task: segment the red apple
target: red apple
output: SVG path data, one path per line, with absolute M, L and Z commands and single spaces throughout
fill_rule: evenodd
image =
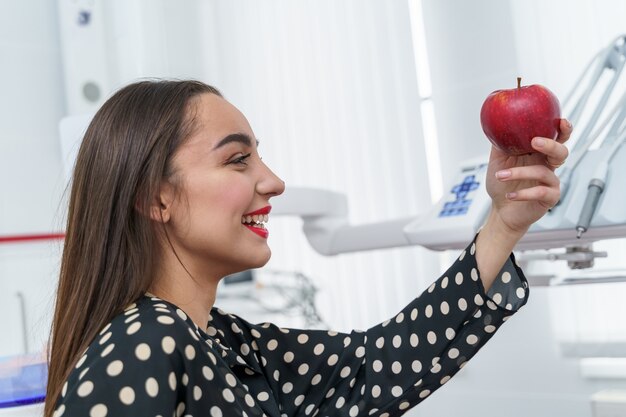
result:
M 488 138 L 495 147 L 509 155 L 520 155 L 535 152 L 531 145 L 531 140 L 537 136 L 555 139 L 559 133 L 560 117 L 560 107 L 558 99 L 550 90 L 540 85 L 521 86 L 521 78 L 517 78 L 517 88 L 492 92 L 486 99 L 482 106 L 480 115 L 482 128 Z

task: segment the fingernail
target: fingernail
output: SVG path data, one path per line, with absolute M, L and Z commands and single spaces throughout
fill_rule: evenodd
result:
M 511 171 L 509 170 L 503 170 L 496 172 L 496 174 L 495 174 L 498 179 L 503 179 L 507 178 L 511 176 Z
M 533 141 L 534 145 L 538 147 L 543 147 L 545 143 L 545 140 L 541 138 L 535 138 Z
M 506 196 L 507 199 L 515 199 L 517 195 L 517 193 L 515 192 L 509 192 L 511 193 L 507 193 Z

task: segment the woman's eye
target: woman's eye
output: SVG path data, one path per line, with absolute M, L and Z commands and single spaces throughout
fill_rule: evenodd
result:
M 238 164 L 247 165 L 246 159 L 250 157 L 252 155 L 249 153 L 245 155 L 244 155 L 229 162 L 229 164 Z

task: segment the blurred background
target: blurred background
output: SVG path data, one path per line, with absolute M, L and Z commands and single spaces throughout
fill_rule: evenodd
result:
M 544 84 L 560 98 L 565 98 L 592 57 L 625 30 L 626 2 L 615 0 L 390 0 L 105 0 L 0 0 L 0 359 L 42 352 L 48 336 L 65 219 L 68 173 L 71 165 L 61 144 L 60 123 L 66 117 L 93 113 L 114 90 L 138 78 L 196 78 L 215 86 L 246 115 L 261 144 L 260 152 L 266 163 L 290 186 L 310 186 L 346 194 L 351 222 L 356 224 L 415 215 L 426 211 L 444 196 L 462 160 L 487 157 L 490 145 L 482 131 L 479 118 L 481 103 L 492 90 L 515 87 L 517 75 L 527 84 Z M 626 367 L 625 282 L 579 285 L 531 285 L 531 300 L 455 378 L 410 412 L 407 416 L 576 417 L 626 415 Z M 254 321 L 271 320 L 286 326 L 318 326 L 343 331 L 368 328 L 394 315 L 441 274 L 459 251 L 435 251 L 415 246 L 325 257 L 312 250 L 301 230 L 303 221 L 296 217 L 270 218 L 272 258 L 266 267 L 225 285 L 216 304 Z M 608 251 L 608 257 L 596 260 L 594 269 L 626 269 L 623 238 L 597 242 L 593 248 Z M 528 267 L 529 274 L 555 276 L 568 270 L 564 265 L 539 260 Z

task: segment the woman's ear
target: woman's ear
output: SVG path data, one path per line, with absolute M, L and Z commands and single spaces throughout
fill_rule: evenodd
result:
M 151 220 L 161 223 L 166 223 L 170 220 L 175 197 L 175 191 L 173 185 L 166 181 L 162 181 L 159 193 L 154 199 L 149 209 L 149 213 Z

